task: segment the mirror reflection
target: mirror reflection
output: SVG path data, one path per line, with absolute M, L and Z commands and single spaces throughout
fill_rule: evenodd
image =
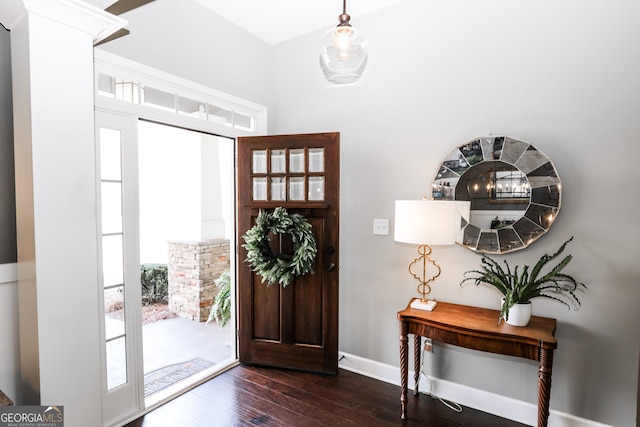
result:
M 539 238 L 550 228 L 560 209 L 561 183 L 555 168 L 549 158 L 530 143 L 507 136 L 496 136 L 476 139 L 458 147 L 443 161 L 432 184 L 432 198 L 443 200 L 463 200 L 472 202 L 469 220 L 465 227 L 461 244 L 474 251 L 484 253 L 505 253 L 524 248 Z

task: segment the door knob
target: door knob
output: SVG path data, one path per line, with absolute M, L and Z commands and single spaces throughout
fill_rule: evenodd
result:
M 332 255 L 336 252 L 335 248 L 331 246 L 327 248 L 327 254 Z
M 327 268 L 328 271 L 334 271 L 337 267 L 334 263 L 330 263 Z

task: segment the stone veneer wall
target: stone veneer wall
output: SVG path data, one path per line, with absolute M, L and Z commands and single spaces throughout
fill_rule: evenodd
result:
M 181 317 L 202 322 L 207 320 L 212 302 L 218 291 L 214 281 L 225 271 L 230 268 L 230 247 L 229 240 L 217 239 L 216 240 L 180 242 L 169 242 L 168 284 L 169 304 L 169 309 Z

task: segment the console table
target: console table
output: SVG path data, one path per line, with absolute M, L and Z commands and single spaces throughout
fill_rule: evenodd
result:
M 435 341 L 482 351 L 525 358 L 540 362 L 538 373 L 538 427 L 546 427 L 548 419 L 553 357 L 554 350 L 557 346 L 557 341 L 554 335 L 556 327 L 556 319 L 534 316 L 526 327 L 511 326 L 502 321 L 498 326 L 499 311 L 438 301 L 437 307 L 431 312 L 412 308 L 408 305 L 406 309 L 398 312 L 400 332 L 401 400 L 401 419 L 407 419 L 408 367 L 408 334 L 414 334 L 415 384 L 414 395 L 418 395 L 418 388 L 420 373 L 421 347 L 421 337 L 427 337 Z

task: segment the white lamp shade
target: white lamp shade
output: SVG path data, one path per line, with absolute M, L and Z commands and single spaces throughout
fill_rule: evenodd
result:
M 461 219 L 465 218 L 468 222 L 470 202 L 431 200 L 396 200 L 395 208 L 394 240 L 398 242 L 417 244 L 440 245 L 452 245 L 460 238 L 461 224 Z

